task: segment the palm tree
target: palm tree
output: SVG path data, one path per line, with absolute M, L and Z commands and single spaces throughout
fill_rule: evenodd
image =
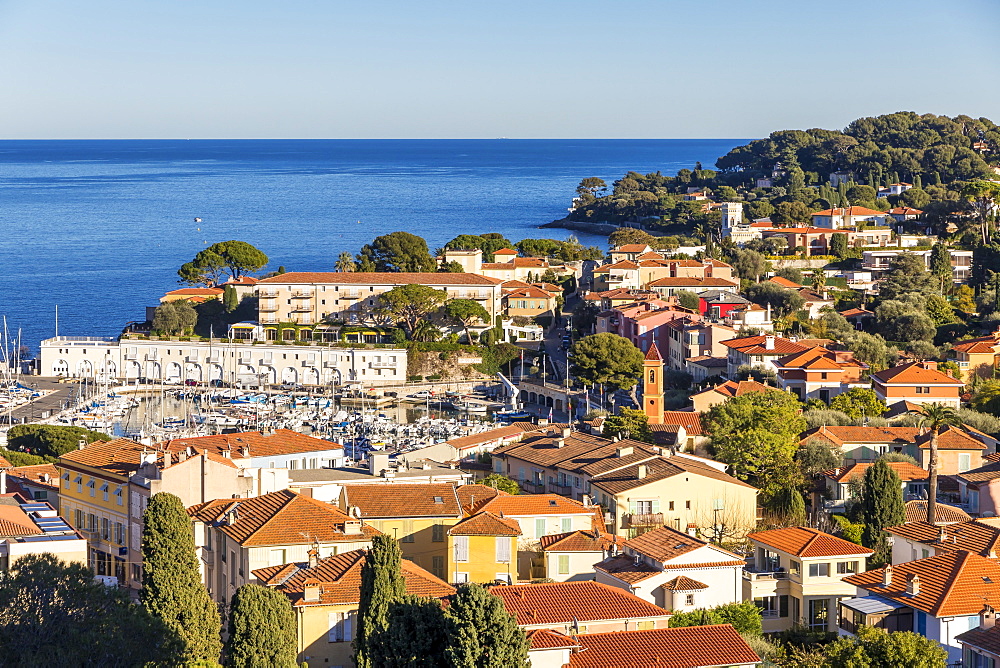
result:
M 945 405 L 938 403 L 930 403 L 922 406 L 916 413 L 921 419 L 921 425 L 929 428 L 930 437 L 929 446 L 930 451 L 928 467 L 929 472 L 927 508 L 927 523 L 934 526 L 936 519 L 936 500 L 938 488 L 938 438 L 942 428 L 951 425 L 961 425 L 961 420 L 955 410 Z
M 357 270 L 357 265 L 351 253 L 346 251 L 341 252 L 335 265 L 336 272 L 353 272 Z

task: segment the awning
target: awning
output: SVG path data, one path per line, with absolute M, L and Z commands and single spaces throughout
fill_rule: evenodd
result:
M 109 487 L 108 483 L 105 482 L 98 490 L 103 492 L 108 490 L 110 488 Z
M 880 597 L 872 595 L 872 596 L 843 599 L 839 603 L 850 609 L 866 614 L 874 614 L 891 612 L 893 610 L 906 607 L 904 604 Z

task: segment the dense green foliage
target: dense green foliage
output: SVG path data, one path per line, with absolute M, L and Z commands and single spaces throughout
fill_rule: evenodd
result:
M 186 300 L 175 300 L 162 303 L 155 308 L 152 323 L 153 331 L 168 335 L 178 335 L 192 332 L 198 321 L 198 315 L 193 304 Z
M 596 246 L 584 247 L 573 235 L 566 240 L 544 239 L 525 239 L 515 243 L 515 249 L 524 256 L 531 257 L 542 257 L 553 258 L 567 262 L 583 260 L 598 260 L 604 258 L 605 252 Z
M 731 466 L 733 475 L 760 488 L 766 501 L 781 488 L 798 484 L 799 471 L 793 459 L 798 447 L 798 436 L 807 426 L 800 413 L 801 405 L 791 394 L 778 391 L 748 393 L 713 406 L 703 418 L 703 424 L 710 435 L 715 456 Z
M 295 668 L 297 656 L 295 617 L 288 597 L 276 590 L 256 584 L 245 584 L 239 588 L 233 596 L 229 614 L 229 636 L 225 645 L 226 665 L 232 668 Z
M 94 580 L 93 572 L 85 565 L 61 563 L 53 554 L 25 556 L 14 563 L 10 571 L 0 574 L 0 645 L 8 652 L 3 662 L 11 666 L 39 667 L 46 666 L 77 666 L 89 668 L 122 668 L 147 665 L 174 665 L 181 645 L 173 631 L 132 601 L 125 590 L 109 587 Z
M 252 245 L 243 241 L 232 240 L 216 243 L 201 251 L 189 262 L 184 264 L 178 271 L 180 283 L 194 285 L 219 285 L 226 274 L 233 280 L 262 269 L 269 261 L 268 256 Z
M 864 525 L 862 544 L 873 550 L 872 562 L 876 564 L 885 564 L 891 560 L 891 547 L 888 542 L 888 537 L 883 530 L 887 527 L 896 526 L 905 522 L 905 512 L 902 491 L 902 482 L 894 470 L 883 460 L 879 460 L 866 470 L 863 481 L 863 489 L 859 501 L 859 519 Z
M 492 487 L 508 494 L 516 495 L 520 493 L 520 487 L 516 481 L 501 474 L 497 473 L 491 473 L 481 480 L 480 484 Z
M 866 388 L 854 388 L 840 394 L 829 403 L 831 409 L 840 411 L 853 418 L 878 417 L 884 414 L 887 409 L 885 403 L 881 401 L 873 390 Z
M 653 442 L 647 415 L 642 409 L 621 408 L 618 414 L 605 417 L 602 428 L 602 435 L 606 438 L 612 438 L 616 436 L 649 443 Z
M 826 645 L 809 649 L 792 649 L 785 660 L 778 659 L 777 665 L 822 668 L 898 668 L 902 666 L 909 668 L 943 668 L 947 667 L 947 652 L 939 643 L 914 632 L 897 632 L 889 633 L 881 629 L 862 626 L 853 636 L 843 636 Z
M 111 441 L 112 437 L 103 433 L 89 430 L 83 427 L 40 424 L 22 424 L 12 426 L 7 434 L 8 448 L 14 450 L 45 458 L 56 458 L 79 447 L 80 440 L 84 439 L 87 444 L 99 441 Z
M 466 341 L 472 344 L 472 338 L 468 328 L 478 322 L 489 323 L 490 319 L 489 313 L 478 301 L 470 299 L 451 299 L 446 302 L 444 306 L 444 311 L 446 316 L 453 321 L 462 325 L 466 335 Z
M 641 376 L 644 356 L 629 340 L 612 333 L 600 333 L 585 337 L 575 342 L 569 350 L 570 373 L 585 385 L 605 384 L 618 389 L 631 389 Z
M 401 552 L 399 545 L 393 538 L 383 535 L 373 537 L 372 546 L 362 567 L 360 603 L 357 615 L 357 626 L 355 638 L 353 642 L 354 658 L 357 668 L 382 668 L 385 664 L 381 659 L 387 646 L 386 636 L 389 631 L 390 610 L 393 605 L 401 601 L 405 594 L 405 584 L 400 570 Z
M 731 624 L 740 634 L 758 635 L 762 634 L 762 612 L 751 600 L 739 603 L 729 603 L 706 609 L 698 609 L 687 612 L 674 612 L 669 621 L 669 627 L 673 628 L 717 624 Z
M 482 262 L 495 262 L 494 253 L 498 250 L 506 248 L 513 249 L 515 244 L 498 233 L 485 233 L 480 235 L 464 234 L 458 236 L 445 244 L 444 249 L 467 250 L 479 249 L 483 252 Z
M 430 314 L 438 310 L 447 300 L 447 292 L 443 290 L 438 290 L 425 285 L 415 284 L 410 284 L 395 287 L 379 296 L 379 302 L 389 316 L 396 321 L 401 321 L 412 336 L 418 325 L 422 321 Z
M 448 631 L 448 642 L 445 652 L 446 665 L 452 668 L 492 668 L 496 666 L 515 668 L 526 668 L 529 664 L 527 659 L 528 643 L 525 633 L 505 608 L 501 599 L 476 583 L 460 585 L 445 614 Z
M 143 517 L 144 527 L 141 546 L 143 565 L 143 587 L 140 593 L 140 600 L 146 611 L 159 620 L 179 638 L 183 646 L 182 655 L 186 661 L 218 661 L 221 650 L 221 624 L 218 611 L 201 579 L 190 519 L 180 499 L 172 494 L 160 492 L 151 497 Z
M 423 238 L 408 232 L 399 231 L 376 237 L 373 241 L 362 248 L 360 255 L 362 262 L 359 271 L 418 272 L 434 272 L 437 268 L 435 260 L 431 256 L 426 242 Z M 372 264 L 373 270 L 363 265 L 365 258 Z

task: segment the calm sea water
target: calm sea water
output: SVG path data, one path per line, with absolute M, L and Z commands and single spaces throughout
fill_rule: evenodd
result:
M 403 229 L 425 237 L 433 250 L 458 234 L 497 231 L 514 241 L 529 237 L 566 238 L 568 231 L 535 229 L 539 225 L 564 216 L 580 178 L 599 175 L 610 183 L 628 170 L 671 173 L 700 161 L 708 166 L 741 140 L 330 140 L 0 141 L 0 313 L 35 351 L 39 340 L 53 334 L 55 304 L 59 305 L 61 335 L 115 335 L 127 321 L 144 319 L 144 309 L 166 291 L 177 287 L 175 270 L 209 243 L 236 238 L 256 245 L 272 258 L 268 269 L 330 271 L 340 251 L 354 252 L 377 235 Z M 606 244 L 603 237 L 578 235 L 585 244 Z

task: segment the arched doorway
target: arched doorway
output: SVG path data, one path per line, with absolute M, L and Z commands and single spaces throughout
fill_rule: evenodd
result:
M 315 368 L 307 368 L 303 374 L 303 384 L 310 385 L 319 385 L 319 371 Z
M 186 379 L 195 381 L 196 382 L 202 382 L 203 380 L 202 376 L 203 372 L 201 364 L 187 363 L 185 366 L 185 375 Z
M 281 382 L 286 383 L 294 383 L 298 382 L 298 374 L 295 368 L 291 367 L 287 367 L 282 371 Z
M 136 361 L 129 361 L 126 367 L 126 379 L 138 379 L 141 375 L 141 365 Z
M 117 367 L 114 361 L 106 360 L 100 369 L 100 373 L 105 375 L 111 378 L 117 377 Z
M 223 370 L 221 365 L 217 364 L 212 364 L 209 368 L 209 380 L 211 381 L 222 380 L 223 374 Z
M 272 385 L 277 384 L 277 372 L 275 368 L 270 366 L 264 366 L 259 370 L 263 377 L 263 381 L 265 384 Z
M 177 362 L 171 362 L 167 365 L 166 374 L 164 380 L 169 382 L 180 383 L 182 380 L 182 366 Z
M 89 360 L 81 360 L 77 366 L 77 376 L 82 377 L 93 377 L 93 363 Z
M 53 374 L 57 376 L 67 376 L 69 373 L 69 366 L 68 362 L 64 359 L 58 359 L 53 366 Z
M 158 380 L 161 378 L 162 368 L 159 362 L 148 362 L 146 370 L 146 378 L 153 380 Z

